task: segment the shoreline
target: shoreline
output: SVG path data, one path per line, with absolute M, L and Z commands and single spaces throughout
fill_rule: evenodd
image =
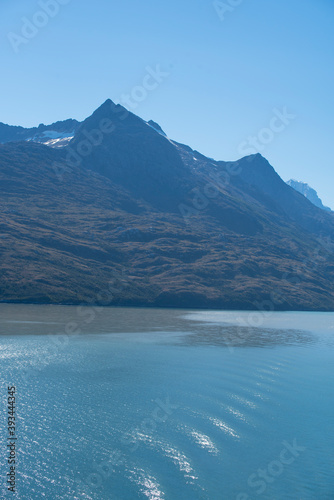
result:
M 317 312 L 321 313 L 328 312 L 334 312 L 334 309 L 325 308 L 311 308 L 294 306 L 288 307 L 283 307 L 275 306 L 275 308 L 269 310 L 267 309 L 251 308 L 246 305 L 243 308 L 239 303 L 235 306 L 229 305 L 225 307 L 216 307 L 207 305 L 188 305 L 176 305 L 146 304 L 138 304 L 134 303 L 124 304 L 110 304 L 88 303 L 80 301 L 76 302 L 61 303 L 55 302 L 20 301 L 12 300 L 0 301 L 0 307 L 3 305 L 16 305 L 47 306 L 76 307 L 114 309 L 118 308 L 125 309 L 172 310 L 215 311 L 227 312 L 229 311 L 238 312 L 252 312 L 265 313 L 267 314 L 277 312 Z

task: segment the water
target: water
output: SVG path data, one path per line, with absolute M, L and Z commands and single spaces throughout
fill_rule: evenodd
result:
M 1 411 L 0 448 L 2 498 L 36 499 L 157 500 L 175 500 L 334 499 L 333 379 L 334 319 L 331 313 L 269 313 L 132 309 L 79 309 L 75 307 L 4 305 L 0 306 Z M 6 401 L 8 384 L 17 386 L 17 493 L 6 492 Z

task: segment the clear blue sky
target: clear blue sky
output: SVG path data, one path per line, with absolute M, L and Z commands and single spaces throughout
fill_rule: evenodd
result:
M 218 16 L 212 0 L 123 0 L 60 0 L 59 11 L 54 17 L 37 16 L 44 0 L 2 0 L 0 21 L 1 37 L 0 63 L 2 68 L 0 121 L 16 125 L 31 126 L 68 118 L 84 119 L 108 97 L 117 102 L 146 81 L 153 87 L 152 80 L 145 79 L 148 67 L 153 69 L 160 65 L 161 70 L 169 73 L 156 88 L 147 91 L 147 96 L 132 111 L 144 118 L 156 120 L 171 138 L 184 143 L 215 159 L 232 160 L 240 157 L 240 144 L 244 150 L 249 137 L 260 135 L 267 143 L 260 142 L 261 152 L 271 163 L 284 180 L 291 178 L 306 181 L 318 191 L 324 202 L 334 208 L 333 174 L 334 104 L 333 96 L 334 82 L 334 0 L 222 0 L 222 4 L 233 4 L 225 14 L 223 5 Z M 20 35 L 25 22 L 22 17 L 40 23 L 37 34 L 25 43 L 20 39 L 7 38 L 9 33 Z M 276 120 L 273 137 L 262 129 L 269 127 L 275 114 L 273 109 L 284 110 L 296 116 L 289 124 L 279 128 Z

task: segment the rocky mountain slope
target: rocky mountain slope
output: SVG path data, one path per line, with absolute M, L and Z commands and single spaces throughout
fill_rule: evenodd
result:
M 334 220 L 332 214 L 321 210 L 285 183 L 261 155 L 254 155 L 235 162 L 214 161 L 166 137 L 159 125 L 143 120 L 108 100 L 85 121 L 77 125 L 73 138 L 61 147 L 29 141 L 8 142 L 0 132 L 0 155 L 1 208 L 0 235 L 1 266 L 0 301 L 49 303 L 156 306 L 247 309 L 287 309 L 334 310 L 333 280 L 334 274 Z

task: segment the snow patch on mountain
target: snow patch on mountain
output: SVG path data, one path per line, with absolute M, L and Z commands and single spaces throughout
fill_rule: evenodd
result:
M 44 144 L 50 147 L 60 148 L 62 147 L 66 147 L 74 137 L 74 135 L 72 136 L 62 138 L 52 139 L 46 142 L 44 142 Z
M 58 148 L 67 146 L 73 138 L 75 133 L 74 131 L 70 132 L 60 132 L 52 130 L 47 130 L 39 134 L 37 134 L 33 137 L 27 139 L 27 141 L 32 142 L 41 143 L 50 147 L 56 147 Z

